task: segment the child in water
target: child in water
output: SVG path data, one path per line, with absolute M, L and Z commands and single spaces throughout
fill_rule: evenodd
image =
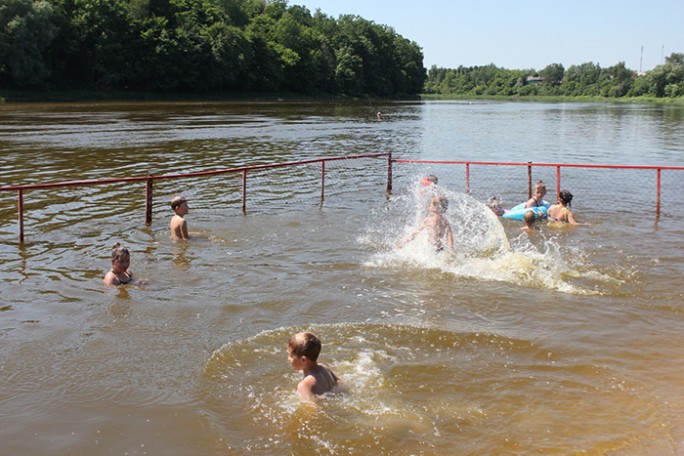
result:
M 438 177 L 434 175 L 428 175 L 422 178 L 421 179 L 421 185 L 424 187 L 431 187 L 438 184 Z
M 123 284 L 134 283 L 133 276 L 129 268 L 130 264 L 130 251 L 117 242 L 113 245 L 111 261 L 112 267 L 110 271 L 106 273 L 104 280 L 104 284 L 117 286 Z
M 557 222 L 574 225 L 588 225 L 590 224 L 577 222 L 573 213 L 569 208 L 570 208 L 573 197 L 572 193 L 566 190 L 562 190 L 559 194 L 558 202 L 555 204 L 550 206 L 548 210 L 548 218 L 550 222 Z
M 489 201 L 487 205 L 497 216 L 502 216 L 506 211 L 501 205 L 501 204 L 496 196 L 494 196 L 489 199 Z
M 537 227 L 533 226 L 537 219 L 541 217 L 541 215 L 532 210 L 527 210 L 523 216 L 524 226 L 520 229 L 529 234 L 533 232 Z
M 297 390 L 301 398 L 312 401 L 315 397 L 331 391 L 342 382 L 326 365 L 317 363 L 317 360 L 321 350 L 322 345 L 320 341 L 314 334 L 307 332 L 300 332 L 289 338 L 288 345 L 288 361 L 295 370 L 302 370 L 304 374 L 304 379 L 299 382 Z
M 444 215 L 448 207 L 448 201 L 444 196 L 436 195 L 431 198 L 428 208 L 429 214 L 423 221 L 416 230 L 398 245 L 398 248 L 403 248 L 406 244 L 410 242 L 423 230 L 427 229 L 430 242 L 438 252 L 444 250 L 443 240 L 446 236 L 447 248 L 448 253 L 453 251 L 453 236 L 451 226 Z
M 189 211 L 187 200 L 181 196 L 177 196 L 171 200 L 170 204 L 175 213 L 172 218 L 170 224 L 171 238 L 174 240 L 189 239 L 188 228 L 187 221 L 183 218 Z
M 546 195 L 547 191 L 546 187 L 542 180 L 539 180 L 534 188 L 533 195 L 528 201 L 525 205 L 525 208 L 536 207 L 543 205 L 543 197 Z

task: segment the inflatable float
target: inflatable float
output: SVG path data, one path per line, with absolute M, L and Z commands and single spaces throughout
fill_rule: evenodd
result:
M 550 203 L 544 200 L 543 199 L 542 205 L 533 207 L 525 208 L 526 202 L 521 203 L 504 212 L 503 217 L 508 219 L 523 220 L 524 215 L 527 211 L 532 210 L 537 214 L 537 218 L 546 217 Z

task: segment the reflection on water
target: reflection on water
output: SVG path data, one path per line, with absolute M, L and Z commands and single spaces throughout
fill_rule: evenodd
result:
M 679 454 L 684 443 L 681 366 L 684 361 L 682 322 L 683 231 L 676 212 L 684 180 L 663 172 L 663 215 L 654 218 L 654 177 L 639 172 L 563 171 L 563 184 L 575 193 L 573 210 L 592 226 L 541 229 L 529 235 L 520 230 L 521 223 L 496 217 L 483 203 L 496 194 L 508 208 L 526 199 L 526 174 L 509 168 L 471 169 L 468 195 L 462 167 L 394 165 L 394 194 L 385 194 L 386 161 L 327 164 L 325 198 L 321 203 L 319 166 L 249 174 L 246 216 L 241 212 L 240 176 L 155 182 L 152 226 L 144 225 L 144 188 L 132 184 L 26 192 L 27 243 L 17 245 L 15 192 L 0 192 L 0 333 L 3 349 L 0 353 L 0 439 L 7 454 L 532 454 Z M 672 108 L 581 104 L 493 103 L 236 103 L 0 105 L 0 184 L 186 172 L 325 156 L 390 151 L 398 158 L 683 164 L 684 125 Z M 286 362 L 286 339 L 299 329 L 317 332 L 324 344 L 321 360 L 346 380 L 348 392 L 303 405 L 295 394 L 300 375 Z M 456 243 L 454 255 L 436 254 L 422 236 L 398 251 L 395 245 L 416 227 L 423 214 L 416 183 L 426 173 L 438 173 Z M 110 246 L 118 240 L 131 249 L 132 270 L 146 285 L 105 288 L 101 280 L 110 266 Z M 191 200 L 190 242 L 170 241 L 168 200 L 179 193 Z M 555 169 L 534 170 L 552 189 Z

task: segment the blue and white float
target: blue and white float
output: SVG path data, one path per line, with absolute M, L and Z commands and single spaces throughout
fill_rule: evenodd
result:
M 503 217 L 508 219 L 523 220 L 524 215 L 526 212 L 531 210 L 535 212 L 538 218 L 547 217 L 548 209 L 550 205 L 549 201 L 543 200 L 541 205 L 532 207 L 526 208 L 525 207 L 526 202 L 521 203 L 504 212 Z

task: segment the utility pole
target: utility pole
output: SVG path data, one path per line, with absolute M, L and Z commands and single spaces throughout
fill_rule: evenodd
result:
M 643 44 L 641 47 L 640 63 L 639 68 L 639 74 L 643 73 L 642 72 L 643 54 Z

